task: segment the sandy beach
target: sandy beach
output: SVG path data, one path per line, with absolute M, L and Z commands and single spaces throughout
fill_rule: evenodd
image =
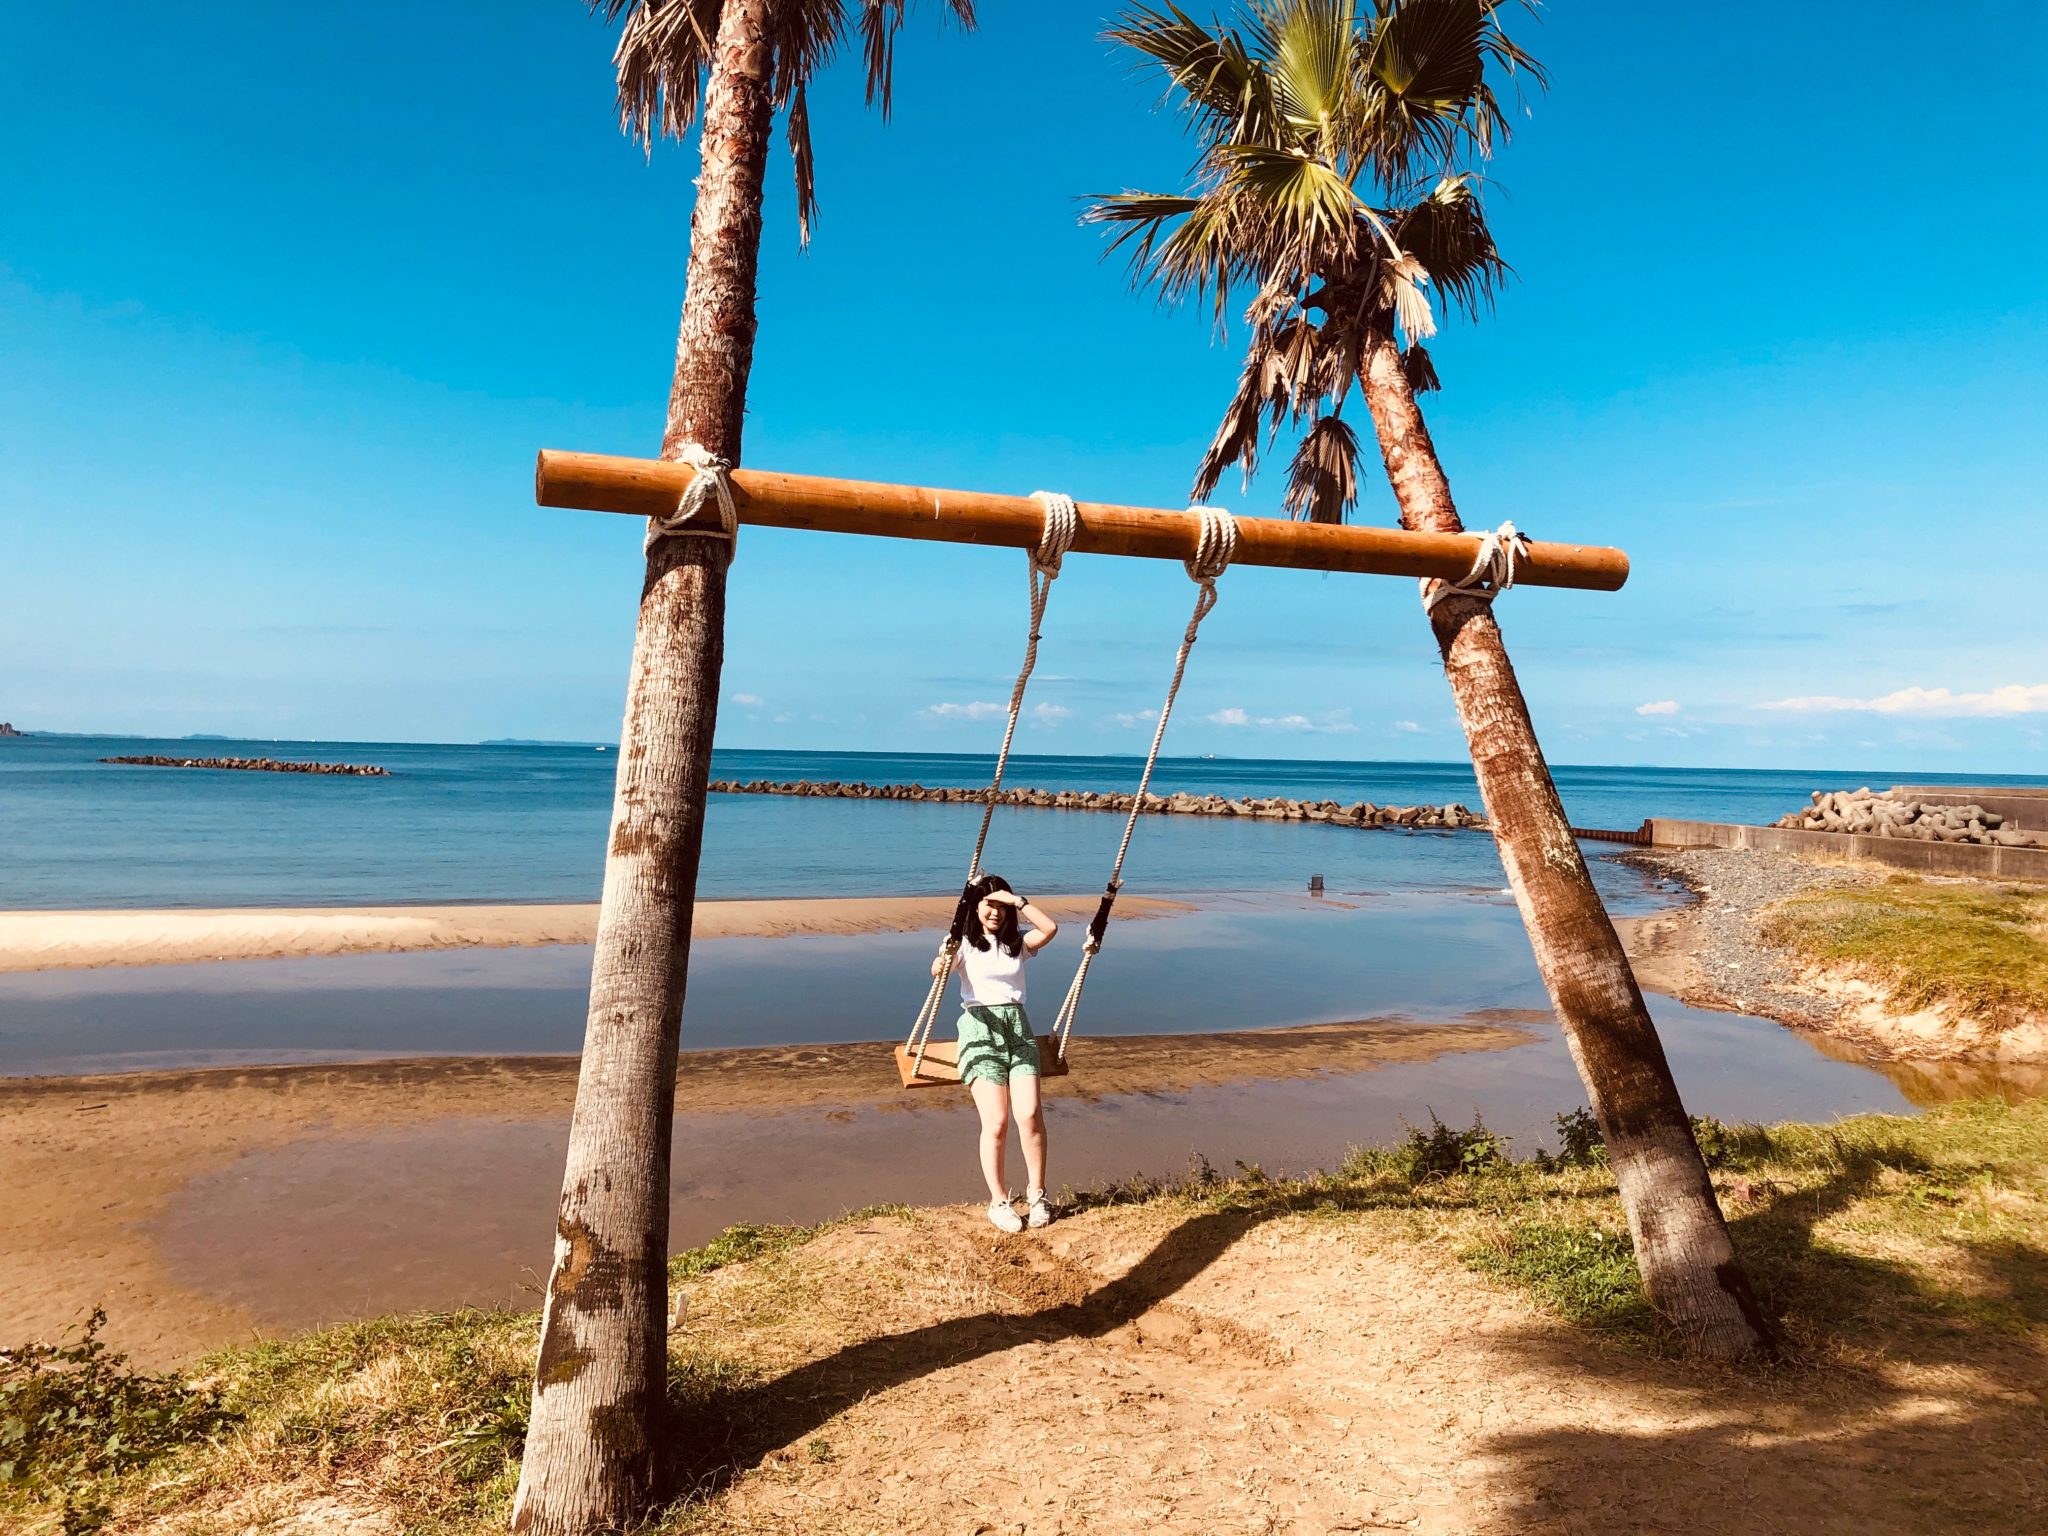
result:
M 438 950 L 592 943 L 600 907 L 590 903 L 408 906 L 60 911 L 0 911 L 0 974 L 63 969 Z M 701 939 L 866 934 L 945 927 L 953 915 L 953 898 L 924 896 L 703 901 L 697 904 L 693 934 Z M 1118 920 L 1140 919 L 1191 910 L 1185 903 L 1127 895 L 1116 906 Z M 1085 921 L 1097 906 L 1094 896 L 1040 897 L 1043 908 L 1060 922 Z

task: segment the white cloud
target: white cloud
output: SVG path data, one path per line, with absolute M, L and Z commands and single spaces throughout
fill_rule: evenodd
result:
M 925 712 L 939 718 L 951 719 L 981 720 L 1003 713 L 1003 705 L 992 701 L 978 700 L 966 703 L 943 702 L 929 706 Z
M 1157 710 L 1148 708 L 1135 711 L 1119 712 L 1112 717 L 1115 723 L 1127 729 L 1152 724 L 1157 720 Z
M 1357 727 L 1346 718 L 1348 710 L 1333 711 L 1317 719 L 1301 713 L 1253 717 L 1243 708 L 1232 707 L 1219 710 L 1205 717 L 1208 723 L 1232 728 L 1255 727 L 1266 730 L 1315 733 L 1346 733 L 1356 731 Z
M 1399 720 L 1393 723 L 1393 730 L 1399 733 L 1421 733 L 1424 729 L 1419 723 L 1409 720 Z
M 1032 717 L 1042 723 L 1053 724 L 1070 716 L 1072 712 L 1068 707 L 1050 702 L 1039 702 L 1029 712 Z
M 1640 716 L 1675 715 L 1679 713 L 1680 707 L 1676 700 L 1662 700 L 1643 703 L 1635 707 L 1634 713 Z
M 1942 717 L 1983 717 L 2048 713 L 2048 683 L 2031 685 L 2010 684 L 1979 692 L 1954 693 L 1946 687 L 1930 689 L 1913 686 L 1877 697 L 1865 699 L 1828 695 L 1795 697 L 1754 705 L 1759 710 L 1800 713 L 1862 712 L 1890 715 Z
M 761 705 L 763 701 L 760 696 L 749 693 L 739 692 L 729 695 L 730 702 L 737 705 L 751 707 Z

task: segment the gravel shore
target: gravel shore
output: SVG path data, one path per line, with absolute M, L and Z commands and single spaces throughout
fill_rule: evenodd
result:
M 1825 1028 L 1836 1020 L 1844 1004 L 1803 984 L 1793 955 L 1760 939 L 1758 915 L 1769 904 L 1805 891 L 1875 884 L 1893 871 L 1812 863 L 1787 855 L 1751 850 L 1701 849 L 1677 851 L 1630 851 L 1612 857 L 1692 892 L 1694 902 L 1678 911 L 1628 925 L 1629 948 L 1645 987 L 1672 992 L 1689 1004 L 1735 1010 L 1800 1027 Z

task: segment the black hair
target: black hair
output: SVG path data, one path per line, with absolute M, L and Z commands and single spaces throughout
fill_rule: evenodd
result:
M 962 893 L 954 924 L 954 937 L 965 941 L 978 950 L 988 950 L 989 938 L 979 919 L 979 904 L 993 891 L 1011 891 L 1012 887 L 1000 876 L 985 873 L 979 879 L 968 882 Z M 1007 955 L 1015 956 L 1021 953 L 1023 945 L 1016 906 L 1001 904 L 1001 915 L 994 937 L 995 944 Z

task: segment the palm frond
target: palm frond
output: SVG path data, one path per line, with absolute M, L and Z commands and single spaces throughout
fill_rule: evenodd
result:
M 1234 212 L 1228 199 L 1214 193 L 1198 196 L 1129 192 L 1099 199 L 1084 212 L 1083 221 L 1125 226 L 1110 240 L 1110 250 L 1132 244 L 1131 267 L 1134 282 L 1154 282 L 1166 304 L 1213 294 L 1220 326 L 1232 282 L 1249 271 L 1249 263 L 1234 227 Z
M 1190 499 L 1196 503 L 1206 502 L 1216 489 L 1225 470 L 1235 463 L 1241 466 L 1247 486 L 1256 470 L 1260 444 L 1260 429 L 1266 418 L 1267 402 L 1263 392 L 1265 362 L 1254 347 L 1248 354 L 1236 389 L 1216 433 L 1198 465 Z
M 1364 206 L 1349 181 L 1329 162 L 1304 153 L 1253 145 L 1218 145 L 1217 158 L 1225 168 L 1221 193 L 1228 201 L 1243 205 L 1242 225 L 1255 234 L 1259 248 L 1247 254 L 1273 271 L 1291 262 L 1303 271 L 1316 270 L 1348 255 L 1353 248 L 1358 214 Z
M 1282 503 L 1297 519 L 1319 523 L 1342 523 L 1357 504 L 1359 441 L 1349 424 L 1336 414 L 1317 416 L 1302 438 L 1289 465 L 1289 481 Z
M 786 122 L 787 141 L 791 153 L 796 194 L 800 246 L 807 246 L 817 217 L 815 163 L 807 97 L 807 83 L 800 82 L 795 87 L 789 100 Z
M 868 105 L 878 106 L 884 122 L 890 118 L 893 108 L 893 70 L 895 38 L 904 21 L 908 0 L 859 0 L 861 7 L 859 21 L 865 69 L 865 98 Z M 977 22 L 973 0 L 944 0 L 947 7 L 964 28 L 972 30 Z
M 1280 0 L 1260 12 L 1265 69 L 1271 80 L 1274 105 L 1299 143 L 1323 146 L 1328 129 L 1346 115 L 1353 92 L 1353 62 L 1359 17 L 1354 0 Z
M 701 77 L 709 65 L 723 0 L 592 0 L 592 9 L 608 20 L 627 14 L 614 55 L 620 125 L 627 135 L 649 150 L 656 136 L 683 138 L 694 123 L 701 99 Z
M 1277 122 L 1268 81 L 1243 38 L 1227 28 L 1210 29 L 1170 2 L 1162 7 L 1139 5 L 1127 9 L 1104 31 L 1104 40 L 1125 45 L 1165 72 L 1170 90 L 1180 92 L 1193 129 L 1208 139 L 1236 138 L 1256 142 L 1274 142 Z
M 1415 343 L 1406 348 L 1401 355 L 1401 367 L 1412 391 L 1416 395 L 1441 389 L 1441 382 L 1434 368 L 1430 354 L 1421 344 Z
M 895 35 L 902 25 L 907 0 L 861 0 L 859 26 L 862 38 L 866 81 L 866 100 L 871 107 L 879 102 L 881 115 L 885 121 L 891 116 L 893 102 L 893 56 Z
M 1401 0 L 1385 7 L 1365 46 L 1363 64 L 1369 83 L 1370 110 L 1360 115 L 1358 148 L 1372 159 L 1384 181 L 1396 184 L 1411 175 L 1418 161 L 1448 162 L 1463 142 L 1477 142 L 1482 131 L 1474 127 L 1475 99 L 1485 86 L 1486 44 L 1492 7 L 1486 0 Z M 1478 113 L 1488 145 L 1506 122 L 1492 123 L 1480 107 Z
M 1394 240 L 1426 270 L 1437 289 L 1462 311 L 1476 318 L 1511 272 L 1495 244 L 1472 177 L 1444 177 L 1425 197 L 1387 217 Z
M 814 78 L 835 57 L 843 41 L 847 23 L 844 0 L 781 0 L 770 9 L 774 55 L 773 102 L 778 111 L 791 104 L 798 89 Z

